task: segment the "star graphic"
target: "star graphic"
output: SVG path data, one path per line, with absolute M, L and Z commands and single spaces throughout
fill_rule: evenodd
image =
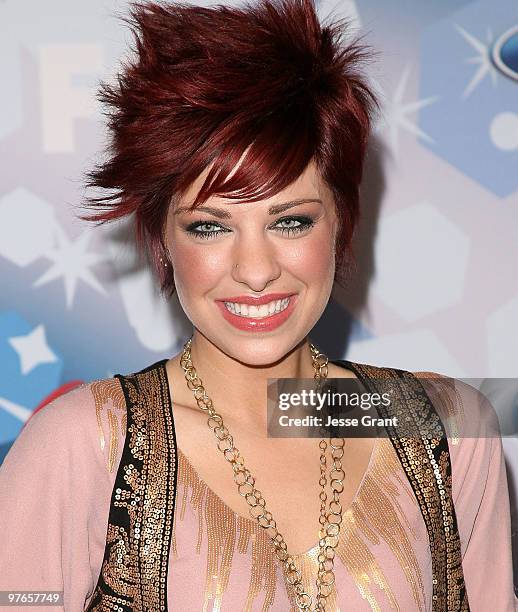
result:
M 467 63 L 480 64 L 478 69 L 465 89 L 462 95 L 463 98 L 467 98 L 475 89 L 488 73 L 490 76 L 494 87 L 497 82 L 497 71 L 491 60 L 491 46 L 493 38 L 492 32 L 489 27 L 487 31 L 487 45 L 469 33 L 459 25 L 455 25 L 456 29 L 478 54 L 465 60 Z
M 433 145 L 434 141 L 429 135 L 419 128 L 416 122 L 409 120 L 408 115 L 414 113 L 420 109 L 437 101 L 440 97 L 434 96 L 423 99 L 410 102 L 403 102 L 403 100 L 411 70 L 410 65 L 407 65 L 403 71 L 391 99 L 386 101 L 380 123 L 378 129 L 388 128 L 390 145 L 392 150 L 397 159 L 399 151 L 399 131 L 402 129 L 416 136 L 420 136 L 424 140 Z
M 54 263 L 32 286 L 41 286 L 59 277 L 63 277 L 65 286 L 67 308 L 71 308 L 75 295 L 78 279 L 82 280 L 102 294 L 106 294 L 105 290 L 90 270 L 90 267 L 100 262 L 108 260 L 110 256 L 86 251 L 91 235 L 91 231 L 85 230 L 73 243 L 59 225 L 56 232 L 58 247 L 49 251 L 44 255 Z
M 26 422 L 32 414 L 32 411 L 25 407 L 15 403 L 5 398 L 0 397 L 0 408 L 14 417 L 23 422 Z
M 8 338 L 9 343 L 17 353 L 20 361 L 22 375 L 26 375 L 40 364 L 51 363 L 58 361 L 57 357 L 48 346 L 45 336 L 45 330 L 43 324 L 42 323 L 26 335 Z

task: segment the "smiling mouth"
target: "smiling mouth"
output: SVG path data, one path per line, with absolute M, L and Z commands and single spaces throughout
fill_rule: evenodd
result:
M 224 302 L 225 308 L 232 314 L 245 318 L 261 319 L 266 318 L 283 311 L 288 307 L 290 299 L 289 297 L 278 300 L 274 300 L 266 304 L 258 305 L 250 305 L 231 302 Z

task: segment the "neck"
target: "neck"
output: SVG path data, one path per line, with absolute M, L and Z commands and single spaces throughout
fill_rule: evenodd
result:
M 266 398 L 268 378 L 314 378 L 314 369 L 308 338 L 304 339 L 279 361 L 259 366 L 246 364 L 227 355 L 195 329 L 191 345 L 191 356 L 192 362 L 209 398 L 213 399 L 215 410 L 223 417 L 224 423 L 238 422 L 240 427 L 253 431 L 264 431 L 267 419 Z

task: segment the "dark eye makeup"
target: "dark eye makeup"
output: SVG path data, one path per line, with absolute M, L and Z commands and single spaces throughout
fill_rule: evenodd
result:
M 310 229 L 315 223 L 314 219 L 307 216 L 295 215 L 297 216 L 289 216 L 278 219 L 271 227 L 285 235 L 291 236 L 302 233 Z M 189 224 L 185 229 L 187 233 L 196 237 L 196 238 L 209 239 L 214 237 L 232 231 L 215 221 L 198 220 Z M 211 227 L 216 229 L 206 229 Z

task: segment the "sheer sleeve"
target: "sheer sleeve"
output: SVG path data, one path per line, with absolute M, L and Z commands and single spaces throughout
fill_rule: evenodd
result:
M 510 508 L 505 466 L 501 438 L 495 437 L 479 441 L 488 447 L 485 451 L 489 455 L 487 470 L 479 475 L 483 483 L 481 500 L 475 518 L 472 531 L 466 543 L 463 563 L 470 604 L 474 612 L 488 610 L 505 612 L 518 610 L 518 601 L 514 594 L 511 543 Z
M 471 612 L 514 612 L 518 610 L 518 600 L 514 593 L 509 492 L 502 445 L 496 412 L 484 394 L 465 382 L 435 374 L 433 378 L 422 381 L 428 394 L 438 409 L 447 432 L 452 466 L 452 491 L 461 543 L 463 570 Z
M 0 468 L 0 590 L 14 590 L 37 591 L 45 590 L 64 591 L 64 608 L 67 612 L 83 610 L 86 601 L 92 593 L 98 578 L 103 555 L 111 494 L 115 473 L 108 470 L 109 455 L 118 456 L 104 441 L 111 429 L 107 411 L 97 410 L 92 387 L 100 381 L 77 388 L 58 398 L 31 417 L 9 451 Z M 63 608 L 42 606 L 38 610 L 56 611 Z M 27 609 L 18 605 L 9 609 Z

